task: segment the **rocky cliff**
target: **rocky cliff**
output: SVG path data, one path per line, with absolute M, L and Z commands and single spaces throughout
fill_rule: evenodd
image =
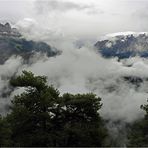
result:
M 38 52 L 39 53 L 47 54 L 48 57 L 51 57 L 56 55 L 60 52 L 54 48 L 44 42 L 37 42 L 30 40 L 28 40 L 22 37 L 20 33 L 19 33 L 17 29 L 11 27 L 9 23 L 4 24 L 6 25 L 0 24 L 0 64 L 2 64 L 12 56 L 20 56 L 26 61 L 30 59 L 34 54 Z
M 9 36 L 16 37 L 20 37 L 21 35 L 16 28 L 11 28 L 11 25 L 9 23 L 3 24 L 0 23 L 0 36 Z
M 110 58 L 110 57 L 127 58 L 137 56 L 148 58 L 148 33 L 130 33 L 128 34 L 121 34 L 110 36 L 106 39 L 99 41 L 95 44 L 95 46 L 100 53 L 105 57 Z

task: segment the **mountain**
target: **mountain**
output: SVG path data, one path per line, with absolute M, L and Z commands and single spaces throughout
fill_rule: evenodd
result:
M 23 38 L 16 28 L 11 28 L 10 24 L 8 23 L 4 24 L 6 25 L 0 24 L 0 64 L 2 64 L 9 58 L 13 55 L 17 55 L 21 56 L 26 60 L 30 58 L 34 53 L 39 52 L 47 54 L 47 56 L 51 57 L 57 55 L 59 52 L 54 48 L 53 48 L 49 45 L 43 42 L 37 42 Z
M 137 56 L 143 57 L 147 58 L 148 56 L 148 34 L 146 33 L 134 33 L 131 32 L 127 33 L 120 33 L 109 35 L 108 34 L 107 38 L 97 42 L 95 45 L 96 48 L 102 55 L 103 56 L 107 58 L 114 57 L 118 57 L 119 59 L 132 57 Z
M 10 24 L 9 23 L 3 24 L 0 23 L 0 36 L 7 36 L 16 37 L 20 37 L 21 35 L 16 28 L 12 28 Z

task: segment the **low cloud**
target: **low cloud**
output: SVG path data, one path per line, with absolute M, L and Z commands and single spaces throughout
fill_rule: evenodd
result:
M 145 81 L 139 85 L 139 88 L 130 82 L 123 79 L 124 76 L 135 77 L 137 76 L 142 79 L 147 76 L 148 72 L 147 60 L 136 57 L 134 59 L 128 59 L 125 61 L 118 62 L 117 58 L 113 59 L 106 59 L 102 58 L 99 54 L 95 52 L 93 48 L 84 47 L 80 49 L 73 48 L 63 51 L 62 55 L 55 57 L 51 58 L 43 57 L 38 60 L 35 57 L 32 65 L 24 65 L 18 66 L 18 74 L 20 74 L 22 70 L 28 70 L 33 72 L 38 75 L 47 75 L 49 84 L 53 84 L 57 88 L 59 89 L 62 94 L 67 92 L 75 94 L 78 93 L 87 93 L 91 92 L 95 93 L 102 98 L 103 106 L 102 111 L 101 109 L 101 114 L 105 119 L 115 121 L 132 122 L 137 119 L 143 117 L 144 113 L 140 108 L 140 104 L 141 105 L 146 103 L 148 89 L 148 82 Z M 124 63 L 133 61 L 133 66 L 127 68 Z
M 9 83 L 10 78 L 15 74 L 20 75 L 22 72 L 22 70 L 26 70 L 31 71 L 37 75 L 44 75 L 48 77 L 48 84 L 58 88 L 61 94 L 69 92 L 73 94 L 82 93 L 88 93 L 92 92 L 96 94 L 102 98 L 103 107 L 100 111 L 101 116 L 109 122 L 107 126 L 114 141 L 116 138 L 120 145 L 125 144 L 126 140 L 126 130 L 125 123 L 131 123 L 136 120 L 141 118 L 144 116 L 144 112 L 140 108 L 141 104 L 146 104 L 146 100 L 148 95 L 148 81 L 144 78 L 147 78 L 148 74 L 148 60 L 137 57 L 131 58 L 124 60 L 119 61 L 115 58 L 109 59 L 105 59 L 90 46 L 84 46 L 81 48 L 77 48 L 72 44 L 68 44 L 64 43 L 63 46 L 62 54 L 58 56 L 49 58 L 44 55 L 35 55 L 31 60 L 31 64 L 24 64 L 22 59 L 19 57 L 11 57 L 5 64 L 0 66 L 0 110 L 2 114 L 6 114 L 8 110 L 8 106 L 10 102 L 14 95 L 22 93 L 25 89 L 15 89 L 14 91 L 10 90 Z M 124 76 L 131 77 L 136 77 L 140 78 L 144 81 L 137 86 L 129 81 L 127 81 L 123 78 Z M 7 94 L 11 92 L 11 95 L 4 96 L 3 93 Z M 128 66 L 130 62 L 131 67 L 126 67 Z
M 89 5 L 81 3 L 78 3 L 80 4 L 71 1 L 57 0 L 52 0 L 44 1 L 44 2 L 40 0 L 37 0 L 35 4 L 36 8 L 38 14 L 44 14 L 48 12 L 49 13 L 51 12 L 52 14 L 52 11 L 56 11 L 61 13 L 73 10 L 81 11 L 84 10 L 90 10 L 94 9 L 94 6 L 93 5 Z

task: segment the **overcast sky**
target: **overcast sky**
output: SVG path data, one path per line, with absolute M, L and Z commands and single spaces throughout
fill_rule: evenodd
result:
M 148 30 L 148 0 L 0 0 L 0 21 L 9 21 L 14 24 L 24 33 L 30 37 L 41 40 L 46 41 L 48 40 L 50 44 L 63 51 L 61 55 L 56 57 L 50 58 L 39 56 L 31 58 L 32 65 L 22 65 L 22 61 L 21 58 L 12 57 L 4 64 L 6 65 L 0 67 L 0 76 L 6 75 L 6 77 L 9 77 L 19 69 L 19 71 L 26 69 L 40 75 L 44 75 L 48 76 L 50 84 L 54 84 L 62 93 L 68 92 L 73 93 L 84 93 L 92 91 L 103 98 L 103 109 L 102 113 L 105 118 L 119 121 L 122 120 L 130 122 L 138 117 L 142 117 L 143 113 L 140 112 L 140 105 L 145 103 L 147 96 L 147 92 L 148 84 L 146 83 L 141 84 L 138 90 L 126 82 L 120 81 L 120 78 L 124 76 L 131 76 L 135 77 L 140 76 L 143 78 L 148 75 L 148 61 L 137 57 L 130 59 L 126 64 L 130 63 L 131 67 L 127 67 L 116 59 L 105 59 L 100 56 L 90 47 L 85 46 L 77 50 L 77 49 L 70 41 L 84 40 L 89 39 L 96 40 L 101 36 L 110 33 L 129 31 L 143 32 Z M 0 83 L 0 91 L 4 89 L 7 83 L 5 79 Z M 109 88 L 115 86 L 118 91 L 108 92 L 106 88 Z
M 148 0 L 80 0 L 23 0 L 0 0 L 0 20 L 8 20 L 12 22 L 34 23 L 39 24 L 51 29 L 58 30 L 63 34 L 70 35 L 77 37 L 87 38 L 89 37 L 96 38 L 104 34 L 117 32 L 132 31 L 148 31 Z

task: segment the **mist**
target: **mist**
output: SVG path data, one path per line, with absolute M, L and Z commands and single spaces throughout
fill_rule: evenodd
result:
M 146 104 L 148 89 L 148 82 L 146 79 L 148 76 L 148 60 L 140 57 L 135 57 L 122 60 L 115 58 L 106 59 L 100 55 L 98 51 L 94 48 L 94 44 L 98 41 L 109 36 L 110 34 L 118 32 L 125 32 L 129 31 L 136 32 L 147 32 L 148 30 L 147 10 L 148 0 L 86 0 L 81 2 L 78 0 L 45 0 L 47 1 L 35 0 L 20 1 L 14 0 L 7 0 L 5 1 L 0 1 L 0 16 L 2 22 L 10 21 L 13 26 L 17 28 L 25 39 L 45 42 L 61 51 L 61 54 L 55 57 L 50 57 L 37 53 L 30 60 L 30 64 L 24 64 L 22 57 L 16 56 L 12 57 L 5 62 L 4 65 L 0 65 L 0 110 L 2 114 L 5 114 L 8 110 L 11 99 L 17 94 L 22 92 L 23 90 L 18 89 L 12 90 L 9 85 L 9 81 L 12 76 L 21 74 L 23 70 L 31 71 L 37 75 L 43 75 L 47 76 L 49 85 L 52 85 L 58 89 L 62 95 L 63 94 L 68 92 L 73 94 L 82 93 L 88 93 L 92 92 L 102 98 L 103 105 L 100 114 L 105 120 L 110 121 L 107 126 L 108 126 L 109 130 L 117 135 L 115 138 L 119 138 L 120 130 L 124 129 L 124 123 L 131 123 L 138 119 L 143 118 L 144 113 L 140 108 L 141 104 Z M 140 78 L 144 81 L 137 86 L 124 79 L 125 75 L 127 77 L 136 77 Z M 116 127 L 113 123 L 117 121 L 123 122 Z M 126 137 L 125 132 L 122 136 Z M 8 93 L 10 96 L 4 95 Z
M 2 92 L 4 88 L 6 88 L 9 83 L 8 79 L 15 74 L 21 74 L 22 70 L 26 70 L 31 71 L 37 75 L 44 75 L 48 77 L 48 84 L 58 88 L 61 94 L 69 92 L 73 94 L 80 93 L 88 93 L 92 92 L 96 94 L 102 98 L 103 106 L 101 110 L 101 114 L 105 119 L 115 121 L 122 121 L 130 123 L 138 119 L 143 117 L 144 113 L 140 108 L 141 105 L 146 103 L 148 89 L 148 82 L 144 81 L 138 88 L 133 84 L 123 79 L 124 76 L 139 77 L 143 79 L 147 78 L 148 72 L 148 60 L 137 57 L 124 60 L 119 62 L 117 58 L 109 59 L 105 59 L 95 51 L 95 49 L 91 47 L 84 47 L 77 49 L 73 47 L 63 50 L 61 55 L 54 57 L 49 58 L 44 55 L 37 55 L 32 58 L 31 61 L 32 64 L 23 64 L 21 57 L 14 58 L 10 58 L 4 65 L 1 65 L 2 72 L 0 73 L 1 77 L 1 82 L 0 87 Z M 132 63 L 132 67 L 127 67 L 125 63 Z M 13 96 L 19 92 L 17 89 L 16 92 L 13 92 L 11 98 Z M 3 108 L 3 105 L 0 106 Z M 7 99 L 6 102 L 7 105 Z
M 107 126 L 112 138 L 120 145 L 124 145 L 126 142 L 126 129 L 125 124 L 132 123 L 137 120 L 143 118 L 145 113 L 140 109 L 141 104 L 146 104 L 148 88 L 148 81 L 144 80 L 146 79 L 148 74 L 148 60 L 137 57 L 127 59 L 119 61 L 117 58 L 107 59 L 103 58 L 93 47 L 87 45 L 80 48 L 76 48 L 75 44 L 69 45 L 65 44 L 65 48 L 62 52 L 62 54 L 55 57 L 48 57 L 44 55 L 38 53 L 31 59 L 29 64 L 24 64 L 22 57 L 12 57 L 4 63 L 6 64 L 0 66 L 1 73 L 0 74 L 1 79 L 0 88 L 0 108 L 1 114 L 5 115 L 9 110 L 10 103 L 14 96 L 20 94 L 25 90 L 25 88 L 12 90 L 9 85 L 9 81 L 12 76 L 21 74 L 23 70 L 31 71 L 36 75 L 42 75 L 47 76 L 49 85 L 52 85 L 60 91 L 61 95 L 68 92 L 73 94 L 82 93 L 89 93 L 91 92 L 102 98 L 103 105 L 100 111 L 100 115 L 107 121 L 108 121 Z M 124 80 L 123 77 L 125 76 L 136 77 L 140 77 L 144 81 L 137 87 L 136 85 Z M 128 63 L 132 65 L 131 67 L 127 67 Z M 6 96 L 3 94 L 9 94 Z M 118 124 L 115 122 L 119 122 Z
M 55 44 L 60 42 L 64 42 L 68 39 L 84 42 L 95 42 L 103 36 L 110 33 L 123 32 L 127 31 L 142 32 L 148 32 L 147 25 L 148 24 L 147 17 L 147 7 L 148 1 L 146 0 L 98 0 L 100 1 L 94 0 L 87 0 L 83 1 L 75 0 L 47 0 L 43 1 L 39 0 L 33 0 L 27 1 L 20 0 L 19 2 L 16 0 L 12 0 L 10 4 L 10 0 L 0 1 L 0 14 L 1 20 L 9 20 L 14 25 L 21 30 L 24 35 L 30 38 L 38 40 L 50 41 L 50 44 Z M 11 3 L 11 10 L 9 7 Z

